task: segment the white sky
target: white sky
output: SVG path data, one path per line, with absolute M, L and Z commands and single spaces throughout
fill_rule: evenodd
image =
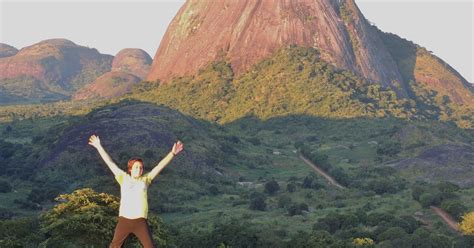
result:
M 66 38 L 79 45 L 96 48 L 102 53 L 114 55 L 123 48 L 140 48 L 146 51 L 153 57 L 159 45 L 160 41 L 170 22 L 185 0 L 141 0 L 135 1 L 101 0 L 97 1 L 87 0 L 82 1 L 72 0 L 53 1 L 35 0 L 0 0 L 0 42 L 11 45 L 19 49 L 46 39 L 55 38 Z M 473 22 L 474 0 L 355 0 L 366 18 L 383 31 L 393 33 L 427 48 L 454 68 L 470 82 L 474 82 L 473 73 L 474 41 Z

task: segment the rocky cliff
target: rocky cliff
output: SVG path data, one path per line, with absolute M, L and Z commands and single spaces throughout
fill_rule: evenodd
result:
M 156 54 L 147 79 L 167 81 L 173 77 L 193 74 L 211 61 L 223 59 L 230 61 L 236 76 L 246 71 L 254 64 L 263 58 L 268 57 L 280 47 L 292 44 L 313 47 L 320 51 L 321 58 L 339 68 L 349 70 L 361 76 L 393 89 L 401 96 L 406 96 L 406 90 L 399 70 L 377 33 L 370 25 L 352 0 L 344 1 L 322 0 L 243 0 L 239 1 L 223 0 L 210 1 L 188 0 L 181 8 L 169 26 Z

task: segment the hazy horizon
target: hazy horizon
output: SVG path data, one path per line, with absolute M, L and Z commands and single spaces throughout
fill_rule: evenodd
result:
M 13 46 L 20 49 L 46 39 L 63 38 L 70 40 L 79 45 L 95 48 L 101 53 L 113 55 L 125 48 L 139 48 L 144 50 L 153 58 L 164 34 L 170 22 L 185 0 L 151 0 L 138 2 L 105 0 L 98 2 L 87 1 L 79 2 L 72 0 L 59 2 L 35 0 L 23 1 L 10 1 L 0 0 L 1 23 L 0 42 Z M 474 82 L 473 75 L 473 43 L 474 39 L 473 28 L 473 1 L 430 1 L 426 0 L 408 1 L 374 0 L 355 0 L 365 17 L 383 31 L 393 33 L 426 48 L 448 63 L 470 82 Z

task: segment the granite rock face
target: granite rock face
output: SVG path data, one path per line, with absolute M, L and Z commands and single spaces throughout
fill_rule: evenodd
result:
M 51 100 L 70 97 L 69 96 L 78 89 L 96 79 L 97 77 L 110 70 L 113 56 L 102 54 L 95 49 L 77 45 L 71 41 L 64 39 L 52 39 L 45 40 L 22 49 L 12 56 L 0 58 L 0 86 L 2 93 L 7 94 L 13 97 L 42 100 L 46 99 Z
M 140 49 L 126 48 L 119 51 L 112 61 L 112 66 L 111 71 L 105 73 L 89 84 L 86 85 L 76 92 L 72 97 L 73 100 L 83 100 L 106 99 L 120 96 L 131 91 L 133 85 L 138 83 L 145 78 L 149 71 L 152 60 L 150 56 L 144 51 Z
M 294 44 L 316 48 L 320 51 L 322 59 L 334 65 L 338 68 L 350 70 L 356 74 L 395 90 L 399 96 L 406 96 L 406 87 L 396 64 L 385 47 L 377 32 L 364 17 L 353 0 L 342 1 L 326 0 L 217 0 L 213 1 L 187 0 L 172 21 L 157 51 L 147 80 L 158 80 L 166 81 L 175 76 L 192 75 L 211 61 L 225 59 L 230 62 L 236 75 L 243 73 L 259 60 L 268 57 L 280 47 Z
M 125 72 L 135 75 L 141 79 L 145 79 L 150 69 L 151 63 L 152 63 L 152 59 L 148 53 L 141 49 L 127 48 L 120 50 L 114 58 L 112 65 L 112 71 L 116 71 Z

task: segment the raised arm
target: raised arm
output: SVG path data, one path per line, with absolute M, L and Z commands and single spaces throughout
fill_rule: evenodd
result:
M 99 137 L 95 135 L 92 135 L 89 139 L 89 143 L 87 143 L 95 148 L 96 148 L 100 155 L 107 165 L 114 175 L 117 176 L 118 174 L 123 172 L 113 161 L 111 158 L 101 145 Z
M 156 165 L 148 175 L 152 181 L 165 167 L 166 167 L 177 154 L 183 150 L 183 144 L 178 140 L 173 146 L 172 150 Z

